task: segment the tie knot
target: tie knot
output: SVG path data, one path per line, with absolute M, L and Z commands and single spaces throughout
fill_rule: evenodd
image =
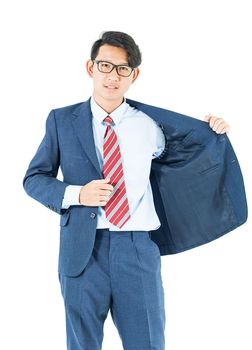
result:
M 104 123 L 105 121 L 106 125 L 111 125 L 113 121 L 113 120 L 108 114 L 108 116 L 104 118 Z

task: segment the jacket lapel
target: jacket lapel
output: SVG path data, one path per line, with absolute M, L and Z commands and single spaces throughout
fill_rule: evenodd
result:
M 83 149 L 90 161 L 93 165 L 97 171 L 100 177 L 103 178 L 96 152 L 95 143 L 93 134 L 92 121 L 92 115 L 90 105 L 90 99 L 81 104 L 73 113 L 74 118 L 73 119 L 73 126 L 78 138 L 81 145 Z

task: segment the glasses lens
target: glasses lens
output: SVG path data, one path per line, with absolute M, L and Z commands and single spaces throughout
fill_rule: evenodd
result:
M 106 73 L 108 73 L 112 71 L 113 67 L 113 65 L 112 64 L 108 62 L 100 61 L 98 64 L 98 68 L 101 72 Z
M 122 66 L 118 66 L 118 74 L 122 76 L 127 77 L 131 74 L 132 70 L 132 68 L 128 66 L 124 65 L 120 65 Z

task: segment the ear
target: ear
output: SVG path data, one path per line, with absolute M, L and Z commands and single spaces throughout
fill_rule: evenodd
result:
M 88 74 L 92 79 L 93 75 L 93 62 L 90 58 L 86 63 L 86 69 Z
M 135 68 L 133 72 L 133 76 L 132 83 L 136 80 L 140 72 L 139 68 L 137 68 L 139 67 Z

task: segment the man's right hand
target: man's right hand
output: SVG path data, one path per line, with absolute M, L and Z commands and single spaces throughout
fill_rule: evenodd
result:
M 79 200 L 80 204 L 87 206 L 105 206 L 108 201 L 110 197 L 110 195 L 113 190 L 113 186 L 109 184 L 110 179 L 108 177 L 107 179 L 93 180 L 82 187 L 80 191 Z

